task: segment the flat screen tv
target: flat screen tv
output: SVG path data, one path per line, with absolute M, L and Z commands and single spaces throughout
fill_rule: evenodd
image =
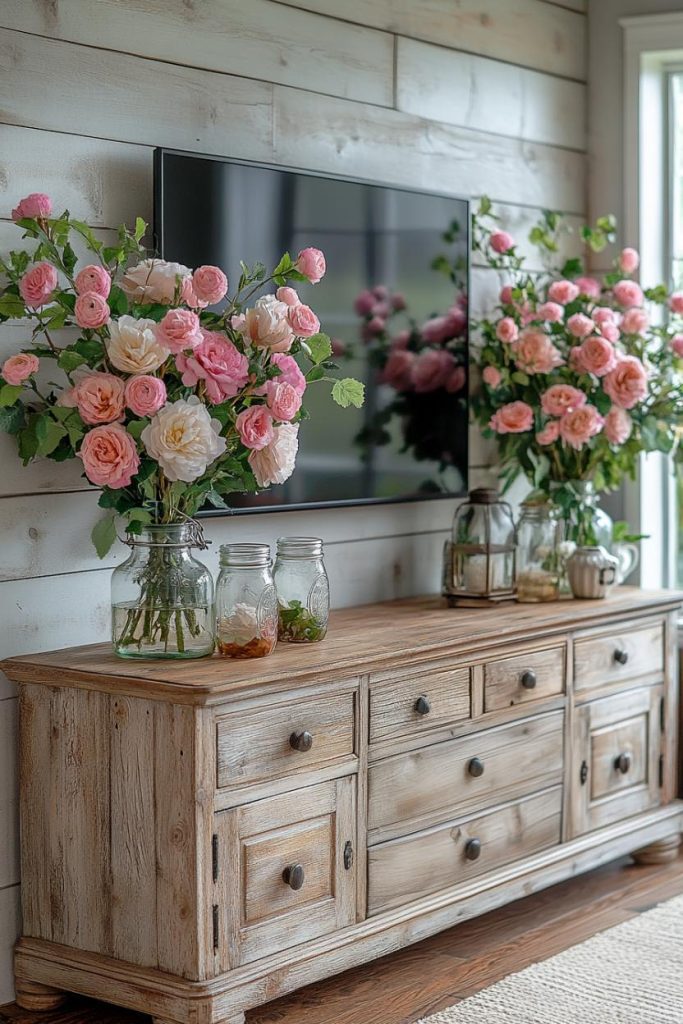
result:
M 321 283 L 296 285 L 302 300 L 313 307 L 331 338 L 340 375 L 357 377 L 366 384 L 366 401 L 362 410 L 338 408 L 323 383 L 309 388 L 304 402 L 312 417 L 301 422 L 299 459 L 291 480 L 262 494 L 231 497 L 231 505 L 244 509 L 274 509 L 404 501 L 464 494 L 467 486 L 467 378 L 469 214 L 468 201 L 449 196 L 160 149 L 155 152 L 155 245 L 160 257 L 194 267 L 209 263 L 223 267 L 233 285 L 240 275 L 239 260 L 273 267 L 284 250 L 294 255 L 308 245 L 324 250 L 328 270 Z M 261 293 L 275 290 L 266 284 Z

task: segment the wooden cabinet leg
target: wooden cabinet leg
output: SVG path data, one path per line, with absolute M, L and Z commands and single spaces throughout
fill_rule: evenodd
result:
M 59 989 L 21 978 L 15 978 L 16 1003 L 21 1008 L 30 1011 L 49 1011 L 59 1007 L 66 1001 L 67 993 Z
M 644 865 L 662 864 L 673 861 L 678 857 L 681 838 L 680 834 L 676 834 L 672 836 L 655 842 L 634 852 L 632 856 L 636 863 Z

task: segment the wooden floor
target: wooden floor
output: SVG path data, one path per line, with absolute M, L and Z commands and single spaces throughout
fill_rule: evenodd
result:
M 328 1024 L 406 1024 L 458 1002 L 511 973 L 549 957 L 678 894 L 683 893 L 683 855 L 670 865 L 636 866 L 626 859 L 566 882 L 465 923 L 397 953 L 319 983 L 248 1013 L 247 1024 Z M 11 1004 L 0 1007 L 0 1022 L 8 1024 L 148 1024 L 148 1017 L 72 996 L 64 1009 L 48 1014 L 28 1013 Z

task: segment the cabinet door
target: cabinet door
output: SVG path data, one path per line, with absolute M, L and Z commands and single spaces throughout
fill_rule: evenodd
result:
M 660 717 L 663 687 L 656 686 L 638 688 L 587 703 L 575 709 L 572 792 L 572 831 L 574 835 L 593 830 L 649 809 L 660 802 L 662 733 Z
M 217 874 L 214 941 L 221 970 L 229 969 L 355 923 L 355 777 L 347 777 L 220 812 L 216 817 L 215 853 Z

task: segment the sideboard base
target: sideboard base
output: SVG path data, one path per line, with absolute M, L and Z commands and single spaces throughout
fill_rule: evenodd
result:
M 632 856 L 635 862 L 644 865 L 653 865 L 666 863 L 674 861 L 678 857 L 681 840 L 681 835 L 677 833 L 674 835 L 650 844 L 643 848 L 634 852 Z
M 16 977 L 16 1003 L 23 1009 L 34 1012 L 45 1012 L 59 1008 L 66 1000 L 68 993 L 63 990 L 22 978 Z

